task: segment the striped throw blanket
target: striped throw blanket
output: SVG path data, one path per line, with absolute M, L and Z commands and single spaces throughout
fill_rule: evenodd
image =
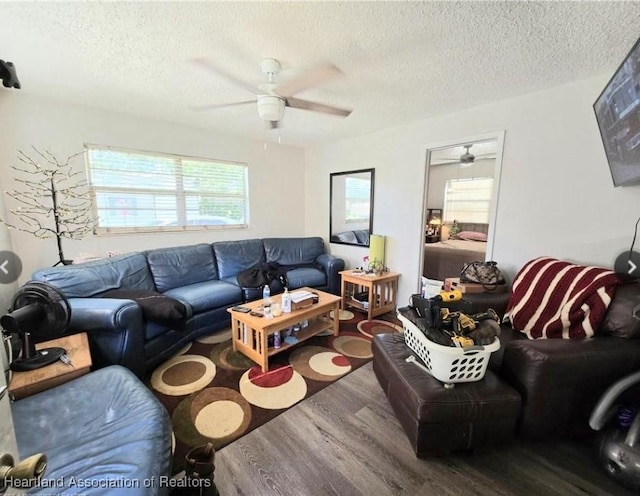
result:
M 603 268 L 577 265 L 547 257 L 541 257 L 528 262 L 518 273 L 513 283 L 512 293 L 505 318 L 510 320 L 513 328 L 525 333 L 530 339 L 549 338 L 580 339 L 593 336 L 603 319 L 616 287 L 620 281 L 615 272 Z

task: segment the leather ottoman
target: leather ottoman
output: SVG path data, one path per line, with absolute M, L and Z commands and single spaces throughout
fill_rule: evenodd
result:
M 414 364 L 404 361 L 413 352 L 406 346 L 402 334 L 377 334 L 373 340 L 373 369 L 380 384 L 406 433 L 417 456 L 439 456 L 458 450 L 468 450 L 507 442 L 513 439 L 522 399 L 517 391 L 502 381 L 488 369 L 482 381 L 456 384 L 454 388 L 445 388 L 443 384 Z

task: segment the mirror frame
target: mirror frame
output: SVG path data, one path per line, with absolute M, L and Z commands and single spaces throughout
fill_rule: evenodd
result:
M 334 190 L 334 183 L 336 178 L 344 176 L 367 173 L 370 173 L 369 210 L 369 221 L 368 226 L 369 236 L 373 231 L 374 190 L 375 180 L 375 168 L 370 168 L 366 169 L 362 169 L 340 172 L 330 173 L 330 197 L 329 206 L 330 210 L 329 215 L 329 242 L 331 243 L 364 247 L 369 247 L 369 239 L 366 244 L 362 244 L 336 240 L 332 239 L 334 234 L 333 230 L 334 222 L 333 216 L 334 206 L 334 200 L 336 197 Z
M 500 130 L 495 132 L 473 136 L 465 138 L 447 140 L 443 142 L 434 143 L 426 145 L 425 170 L 423 189 L 422 221 L 421 224 L 420 238 L 419 260 L 417 284 L 417 291 L 421 290 L 421 277 L 423 269 L 424 259 L 424 227 L 426 223 L 427 213 L 429 179 L 431 156 L 431 152 L 443 148 L 453 147 L 468 143 L 496 140 L 496 155 L 494 167 L 494 193 L 491 201 L 489 227 L 485 260 L 493 260 L 494 254 L 494 243 L 501 184 L 501 177 L 506 130 Z

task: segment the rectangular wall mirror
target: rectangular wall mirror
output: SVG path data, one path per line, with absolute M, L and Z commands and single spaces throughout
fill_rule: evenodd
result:
M 336 243 L 369 247 L 369 236 L 372 230 L 373 222 L 374 178 L 374 169 L 372 168 L 330 174 L 330 243 Z

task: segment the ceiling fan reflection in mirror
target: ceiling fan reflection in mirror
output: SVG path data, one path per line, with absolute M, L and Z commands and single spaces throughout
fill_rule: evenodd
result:
M 462 147 L 466 150 L 457 158 L 441 158 L 443 163 L 458 163 L 462 165 L 460 166 L 470 165 L 474 163 L 476 159 L 492 159 L 496 158 L 496 153 L 472 154 L 470 150 L 475 144 L 466 144 Z
M 320 64 L 287 81 L 276 82 L 276 77 L 282 68 L 278 60 L 271 58 L 264 59 L 261 64 L 261 69 L 267 80 L 264 84 L 257 87 L 230 74 L 204 58 L 198 58 L 193 61 L 204 68 L 253 93 L 256 97 L 250 100 L 227 103 L 190 107 L 194 110 L 200 111 L 251 104 L 257 104 L 258 115 L 265 121 L 265 126 L 269 129 L 278 128 L 285 112 L 285 107 L 295 108 L 343 117 L 348 117 L 353 111 L 346 109 L 292 97 L 297 93 L 339 76 L 344 76 L 343 72 L 334 65 L 329 63 Z

